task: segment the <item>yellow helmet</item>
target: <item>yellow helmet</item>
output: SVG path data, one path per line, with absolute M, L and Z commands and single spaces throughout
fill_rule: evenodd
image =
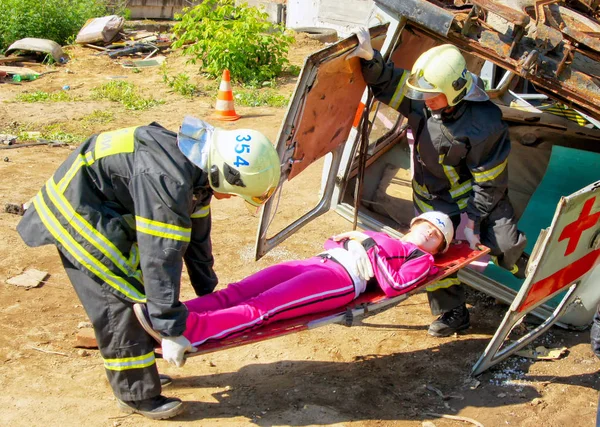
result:
M 213 190 L 220 193 L 237 195 L 243 198 L 252 206 L 258 207 L 265 203 L 277 188 L 280 178 L 280 162 L 277 152 L 269 140 L 260 132 L 249 129 L 226 130 L 215 128 L 211 142 L 208 157 L 209 183 Z
M 462 100 L 483 101 L 489 99 L 485 91 L 476 84 L 476 76 L 469 72 L 466 67 L 466 61 L 458 48 L 450 44 L 444 44 L 430 49 L 422 54 L 414 64 L 410 75 L 405 84 L 404 90 L 405 96 L 412 99 L 421 100 L 435 97 L 442 93 L 446 96 L 449 106 L 454 106 Z

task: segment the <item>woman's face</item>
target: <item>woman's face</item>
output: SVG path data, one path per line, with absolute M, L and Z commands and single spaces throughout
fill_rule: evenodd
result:
M 438 252 L 443 247 L 444 237 L 440 231 L 429 222 L 420 220 L 413 225 L 408 233 L 404 236 L 404 240 L 407 240 L 413 243 L 422 250 L 429 253 L 434 254 Z

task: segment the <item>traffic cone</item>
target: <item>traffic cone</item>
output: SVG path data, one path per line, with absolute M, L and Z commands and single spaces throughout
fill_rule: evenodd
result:
M 235 121 L 241 117 L 235 112 L 234 105 L 233 95 L 230 80 L 230 73 L 228 69 L 224 69 L 216 102 L 214 118 L 226 121 Z

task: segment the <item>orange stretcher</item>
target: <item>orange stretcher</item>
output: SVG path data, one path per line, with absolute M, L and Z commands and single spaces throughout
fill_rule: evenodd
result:
M 187 358 L 257 342 L 301 331 L 308 330 L 334 323 L 352 326 L 356 320 L 391 307 L 405 300 L 411 295 L 421 291 L 426 287 L 447 276 L 454 273 L 489 252 L 489 248 L 481 246 L 479 250 L 471 250 L 467 243 L 460 242 L 452 244 L 446 253 L 435 257 L 435 264 L 439 271 L 417 287 L 404 294 L 389 298 L 378 288 L 364 293 L 345 307 L 306 315 L 300 317 L 273 322 L 237 336 L 216 341 L 210 341 L 198 346 L 198 351 L 194 353 L 186 353 Z M 157 355 L 162 354 L 159 346 L 156 350 Z

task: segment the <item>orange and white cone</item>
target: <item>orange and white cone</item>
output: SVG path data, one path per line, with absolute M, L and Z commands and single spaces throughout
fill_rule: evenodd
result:
M 214 118 L 226 121 L 235 121 L 241 117 L 235 112 L 234 105 L 233 95 L 230 80 L 230 72 L 226 68 L 223 73 L 216 102 Z

